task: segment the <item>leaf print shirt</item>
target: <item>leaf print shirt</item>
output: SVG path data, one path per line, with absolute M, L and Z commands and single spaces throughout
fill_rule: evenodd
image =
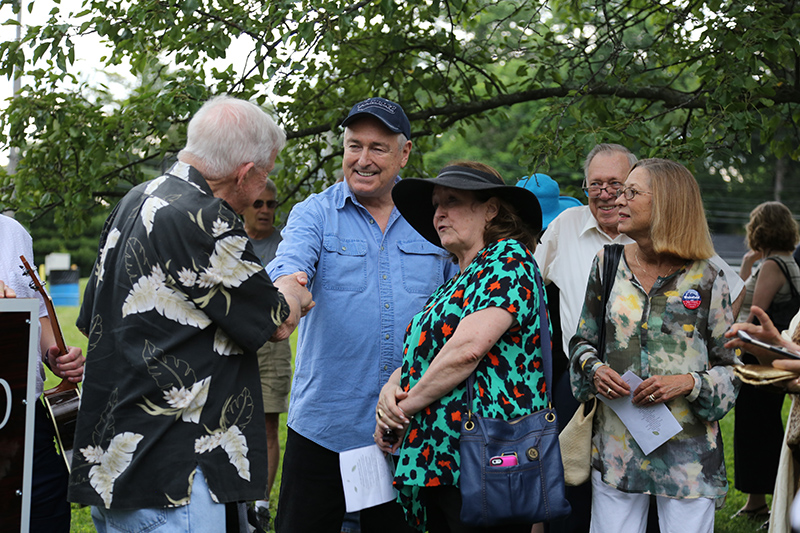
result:
M 605 363 L 621 375 L 630 370 L 643 379 L 656 375 L 690 374 L 694 379 L 694 389 L 686 396 L 679 396 L 665 404 L 681 425 L 682 431 L 648 455 L 644 454 L 617 415 L 600 401 L 594 418 L 592 467 L 600 472 L 605 483 L 624 492 L 652 494 L 676 498 L 723 498 L 728 491 L 722 441 L 718 421 L 734 406 L 740 383 L 733 373 L 733 365 L 739 364 L 732 350 L 726 349 L 723 335 L 732 324 L 732 311 L 727 282 L 722 272 L 707 260 L 688 261 L 680 270 L 665 278 L 658 278 L 649 293 L 645 293 L 622 255 L 607 306 Z M 581 402 L 596 395 L 592 378 L 601 361 L 597 357 L 602 289 L 601 279 L 603 251 L 594 260 L 588 283 L 585 302 L 576 334 L 570 342 L 570 374 L 573 394 Z
M 224 502 L 263 499 L 267 472 L 265 432 L 256 350 L 264 344 L 289 313 L 284 299 L 272 284 L 251 247 L 239 218 L 226 202 L 213 196 L 205 180 L 194 168 L 179 162 L 164 176 L 135 187 L 120 202 L 106 222 L 101 237 L 98 258 L 89 279 L 77 325 L 89 338 L 81 405 L 77 422 L 69 495 L 71 502 L 117 509 L 163 508 L 188 504 L 194 469 L 200 464 L 215 501 Z

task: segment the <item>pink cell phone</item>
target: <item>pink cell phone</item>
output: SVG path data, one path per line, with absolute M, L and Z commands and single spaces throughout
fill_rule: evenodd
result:
M 505 455 L 501 456 L 495 456 L 490 459 L 490 466 L 501 467 L 514 466 L 518 465 L 518 461 L 516 455 Z

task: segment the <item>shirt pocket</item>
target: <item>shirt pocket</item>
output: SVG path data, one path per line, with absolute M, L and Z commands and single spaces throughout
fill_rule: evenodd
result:
M 396 242 L 400 252 L 403 287 L 407 292 L 429 296 L 443 281 L 444 264 L 445 256 L 443 250 L 424 240 L 409 240 Z
M 367 281 L 367 244 L 365 240 L 353 239 L 341 239 L 334 235 L 325 235 L 323 239 L 323 254 L 321 260 L 322 285 L 325 289 L 346 291 L 361 292 L 366 289 Z
M 682 296 L 675 292 L 665 296 L 661 296 L 657 298 L 653 298 L 653 307 L 650 314 L 659 314 L 662 317 L 661 332 L 666 335 L 673 337 L 678 344 L 680 344 L 675 348 L 679 350 L 686 348 L 681 346 L 680 339 L 691 339 L 695 336 L 695 332 L 698 325 L 699 313 L 699 308 L 692 309 L 684 304 Z

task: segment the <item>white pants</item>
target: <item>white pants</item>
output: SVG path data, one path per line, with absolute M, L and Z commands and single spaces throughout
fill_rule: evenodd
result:
M 592 504 L 590 533 L 644 533 L 646 529 L 650 498 L 649 494 L 634 494 L 623 492 L 605 484 L 602 480 L 600 472 L 593 468 L 591 477 L 592 485 Z M 676 499 L 660 496 L 656 496 L 660 531 L 664 533 L 713 533 L 715 507 L 713 498 Z

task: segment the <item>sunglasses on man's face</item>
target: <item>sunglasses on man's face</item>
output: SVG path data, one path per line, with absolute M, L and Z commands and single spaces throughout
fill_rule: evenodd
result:
M 266 204 L 267 208 L 271 209 L 275 209 L 278 204 L 277 200 L 270 200 L 266 201 L 259 199 L 253 203 L 253 209 L 260 209 Z

